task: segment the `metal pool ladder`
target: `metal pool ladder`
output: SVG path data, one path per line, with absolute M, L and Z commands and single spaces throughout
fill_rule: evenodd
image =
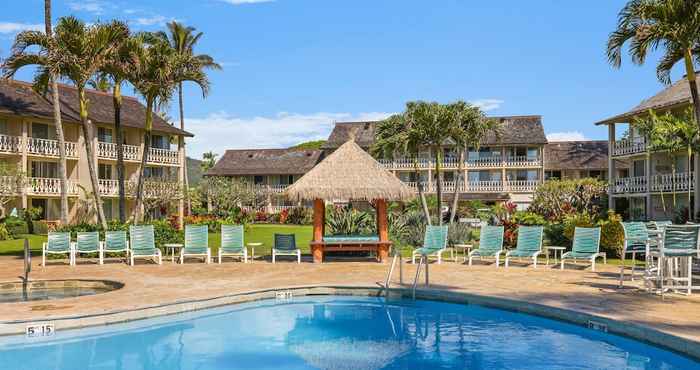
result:
M 395 269 L 397 262 L 399 266 L 399 274 L 400 284 L 403 285 L 403 260 L 398 250 L 394 249 L 393 252 L 393 259 L 384 284 L 385 296 L 388 294 L 389 287 L 393 273 Z
M 427 255 L 421 255 L 419 259 L 419 263 L 417 267 L 415 277 L 413 282 L 412 291 L 412 299 L 415 300 L 416 292 L 418 281 L 420 275 L 421 267 L 424 266 L 425 268 L 425 286 L 427 287 L 429 284 L 429 268 L 428 259 Z

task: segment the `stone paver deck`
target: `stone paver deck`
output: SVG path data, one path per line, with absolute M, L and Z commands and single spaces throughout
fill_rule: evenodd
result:
M 234 262 L 207 265 L 193 262 L 183 266 L 164 261 L 163 265 L 143 264 L 131 267 L 119 262 L 110 262 L 102 266 L 82 263 L 75 267 L 59 264 L 40 267 L 35 259 L 31 280 L 50 279 L 105 279 L 125 283 L 123 289 L 98 295 L 58 300 L 0 304 L 0 326 L 11 321 L 40 321 L 69 316 L 95 315 L 124 310 L 130 310 L 189 300 L 204 299 L 265 289 L 320 285 L 364 287 L 376 287 L 386 276 L 388 265 L 369 262 L 335 262 L 322 264 L 281 262 L 276 264 L 260 261 L 250 264 Z M 535 269 L 514 264 L 508 269 L 485 265 L 469 266 L 445 261 L 442 265 L 430 264 L 431 289 L 512 299 L 530 303 L 565 309 L 645 326 L 662 332 L 700 343 L 700 295 L 687 297 L 673 294 L 668 295 L 665 300 L 639 290 L 629 283 L 625 289 L 617 289 L 618 268 L 600 265 L 598 272 L 571 268 L 564 271 L 543 266 Z M 16 258 L 0 258 L 0 282 L 17 282 L 22 274 L 23 261 Z M 415 272 L 414 266 L 406 263 L 404 270 L 404 279 L 407 284 Z M 393 280 L 398 283 L 398 272 Z

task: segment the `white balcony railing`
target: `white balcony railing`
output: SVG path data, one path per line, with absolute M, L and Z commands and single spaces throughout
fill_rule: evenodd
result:
M 642 139 L 639 138 L 635 139 L 627 139 L 615 141 L 613 147 L 613 155 L 616 156 L 628 155 L 642 153 L 646 152 L 647 148 L 646 141 Z
M 289 185 L 282 184 L 268 185 L 262 184 L 258 184 L 253 186 L 253 191 L 260 194 L 278 194 L 284 192 Z
M 491 167 L 500 166 L 504 163 L 501 156 L 487 156 L 489 157 L 470 158 L 466 161 L 468 167 L 480 168 L 481 167 Z
M 0 135 L 0 152 L 9 153 L 17 153 L 21 152 L 22 148 L 22 138 L 17 136 Z
M 510 156 L 505 158 L 505 167 L 538 167 L 542 165 L 542 159 L 537 157 L 521 156 Z
M 511 156 L 504 158 L 500 156 L 491 156 L 465 160 L 463 168 L 468 169 L 494 167 L 510 167 L 529 168 L 542 166 L 542 159 L 539 157 L 517 156 Z M 380 159 L 379 162 L 385 169 L 394 170 L 412 170 L 416 167 L 412 159 L 395 159 L 394 160 Z M 445 158 L 442 163 L 442 168 L 454 170 L 459 168 L 459 160 L 456 158 Z M 418 160 L 418 168 L 422 170 L 431 169 L 435 168 L 435 162 L 431 160 L 423 159 Z
M 688 173 L 684 172 L 673 174 L 654 175 L 651 180 L 651 192 L 681 192 L 690 190 L 694 190 L 694 172 Z
M 540 183 L 538 180 L 513 180 L 504 182 L 496 180 L 497 181 L 478 181 L 460 182 L 459 188 L 459 192 L 466 193 L 491 193 L 514 192 L 534 192 Z M 455 188 L 455 181 L 446 181 L 442 183 L 442 192 L 447 193 L 454 192 Z M 427 193 L 435 193 L 437 190 L 437 183 L 432 183 L 422 182 L 423 190 Z M 417 191 L 418 182 L 406 182 L 407 185 Z
M 59 144 L 57 140 L 49 140 L 29 137 L 27 140 L 27 152 L 30 154 L 57 157 L 59 156 Z M 65 150 L 67 158 L 78 158 L 77 143 L 73 142 L 65 142 Z
M 31 195 L 60 195 L 60 180 L 57 178 L 45 178 L 31 177 L 27 179 L 27 192 Z M 70 180 L 67 182 L 68 188 L 68 195 L 78 195 L 78 187 L 76 182 Z
M 99 193 L 104 196 L 113 196 L 115 197 L 119 195 L 118 188 L 118 180 L 99 179 L 98 182 Z
M 148 158 L 148 162 L 151 163 L 164 164 L 175 165 L 179 164 L 179 155 L 178 151 L 156 148 L 150 148 Z
M 106 159 L 117 159 L 117 144 L 113 143 L 102 142 L 98 142 L 98 157 Z M 140 149 L 138 146 L 130 145 L 122 145 L 123 151 L 124 161 L 140 161 Z
M 647 191 L 647 178 L 644 176 L 634 177 L 620 178 L 616 179 L 614 185 L 613 193 L 639 193 Z

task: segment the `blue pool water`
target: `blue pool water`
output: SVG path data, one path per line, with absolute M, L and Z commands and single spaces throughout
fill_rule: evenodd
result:
M 118 325 L 62 332 L 47 340 L 30 341 L 22 337 L 0 338 L 0 368 L 16 370 L 124 369 L 129 370 L 317 369 L 596 369 L 699 369 L 700 364 L 677 354 L 639 342 L 543 318 L 471 305 L 463 305 L 426 301 L 387 301 L 377 298 L 343 297 L 302 297 L 287 302 L 265 301 Z

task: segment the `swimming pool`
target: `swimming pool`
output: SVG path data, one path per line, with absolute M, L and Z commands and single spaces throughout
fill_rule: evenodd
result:
M 700 364 L 677 354 L 636 341 L 548 319 L 478 306 L 426 301 L 395 300 L 387 301 L 381 298 L 330 296 L 294 298 L 290 301 L 262 301 L 123 324 L 60 332 L 48 340 L 30 341 L 22 337 L 0 338 L 0 368 L 17 370 L 52 369 L 59 370 L 90 369 L 151 370 L 230 369 L 494 369 L 697 369 Z

